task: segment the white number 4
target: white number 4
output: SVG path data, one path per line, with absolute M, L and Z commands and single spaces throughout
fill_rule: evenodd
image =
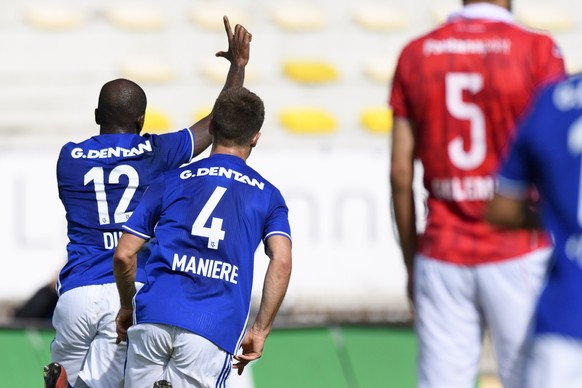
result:
M 218 249 L 218 244 L 220 240 L 224 240 L 225 235 L 225 231 L 222 230 L 223 218 L 212 217 L 210 228 L 205 226 L 205 225 L 210 218 L 211 214 L 226 191 L 226 188 L 219 186 L 218 185 L 212 194 L 193 223 L 191 234 L 195 236 L 205 237 L 208 238 L 208 248 L 213 249 Z

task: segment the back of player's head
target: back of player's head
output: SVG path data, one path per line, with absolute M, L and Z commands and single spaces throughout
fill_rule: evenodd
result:
M 214 104 L 212 120 L 212 126 L 214 141 L 227 146 L 246 146 L 255 134 L 259 132 L 262 126 L 265 114 L 263 101 L 254 93 L 243 87 L 229 88 L 221 93 Z
M 147 103 L 146 95 L 142 88 L 132 81 L 125 79 L 117 79 L 105 83 L 101 89 L 98 102 L 98 116 L 99 124 L 103 126 L 115 125 L 116 126 L 132 126 L 139 117 L 144 115 Z

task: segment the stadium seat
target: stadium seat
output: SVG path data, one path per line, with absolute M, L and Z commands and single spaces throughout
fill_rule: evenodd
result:
M 445 22 L 450 14 L 460 9 L 462 4 L 459 0 L 458 4 L 452 3 L 436 6 L 432 8 L 430 13 L 435 24 L 441 24 Z
M 289 4 L 279 5 L 273 10 L 272 15 L 274 22 L 281 28 L 285 30 L 298 31 L 305 31 L 320 30 L 327 24 L 322 10 L 314 6 L 307 4 L 297 4 L 287 3 Z
M 322 109 L 316 108 L 289 108 L 281 110 L 280 114 L 280 120 L 283 127 L 293 134 L 329 134 L 335 132 L 337 128 L 337 121 L 332 114 Z
M 225 82 L 228 72 L 230 64 L 226 59 L 213 57 L 207 60 L 201 66 L 200 71 L 203 76 L 210 81 L 222 84 Z M 258 74 L 254 67 L 253 63 L 249 63 L 245 69 L 245 85 L 254 82 L 258 79 Z
M 557 32 L 569 30 L 575 25 L 571 15 L 566 10 L 550 5 L 529 5 L 529 6 L 516 9 L 515 14 L 518 21 L 532 28 Z
M 328 83 L 337 80 L 339 77 L 339 73 L 334 65 L 324 60 L 286 60 L 283 64 L 283 73 L 291 79 L 299 83 L 313 84 L 322 83 Z
M 70 30 L 78 28 L 86 22 L 87 16 L 83 11 L 62 5 L 36 5 L 26 10 L 25 15 L 26 20 L 35 28 L 49 30 Z
M 207 106 L 203 106 L 198 108 L 194 111 L 193 118 L 194 122 L 196 122 L 207 116 L 212 111 L 212 107 L 213 106 L 209 105 Z
M 163 10 L 157 7 L 153 7 L 138 3 L 133 3 L 123 2 L 110 7 L 107 11 L 106 15 L 110 22 L 121 28 L 132 30 L 161 30 L 166 26 L 166 22 Z
M 375 4 L 364 4 L 358 6 L 353 13 L 353 17 L 356 23 L 367 30 L 378 31 L 395 31 L 402 30 L 408 27 L 409 22 L 406 16 L 400 11 L 391 7 Z
M 123 76 L 136 82 L 153 83 L 165 83 L 173 81 L 177 78 L 176 72 L 172 65 L 161 59 L 155 58 L 134 58 L 121 64 L 120 71 Z
M 387 134 L 391 132 L 392 126 L 392 117 L 391 110 L 386 107 L 372 107 L 362 110 L 360 117 L 360 121 L 363 127 L 369 132 L 375 134 Z
M 148 108 L 146 112 L 143 130 L 142 131 L 143 133 L 158 134 L 167 132 L 173 129 L 172 122 L 167 114 L 162 111 L 155 108 Z
M 376 58 L 371 58 L 366 61 L 364 65 L 364 73 L 369 79 L 373 81 L 387 86 L 389 82 L 391 82 L 395 68 L 396 59 Z
M 188 15 L 191 22 L 204 29 L 220 31 L 224 30 L 223 16 L 227 15 L 233 29 L 236 24 L 240 24 L 250 29 L 248 14 L 242 10 L 231 5 L 214 5 L 205 3 L 203 6 L 197 7 L 191 10 Z

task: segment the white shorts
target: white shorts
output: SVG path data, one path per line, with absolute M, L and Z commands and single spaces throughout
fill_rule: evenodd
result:
M 578 388 L 582 387 L 582 341 L 555 335 L 544 335 L 535 338 L 530 352 L 527 357 L 526 364 L 526 388 Z
M 173 326 L 165 325 L 144 323 L 135 325 L 128 329 L 128 349 L 125 376 L 125 388 L 137 388 L 152 387 L 155 381 L 163 379 L 169 381 L 174 388 L 204 387 L 215 388 L 225 387 L 232 365 L 232 356 L 208 340 L 187 330 Z
M 415 258 L 415 326 L 419 343 L 418 388 L 473 388 L 476 381 L 485 327 L 489 329 L 497 359 L 499 376 L 505 388 L 521 387 L 526 338 L 529 333 L 534 307 L 544 280 L 551 249 L 541 249 L 518 258 L 495 263 L 470 266 L 457 265 L 419 255 Z
M 114 344 L 117 337 L 115 319 L 120 307 L 118 291 L 115 283 L 108 284 L 79 287 L 66 292 L 59 297 L 53 316 L 53 325 L 56 331 L 55 338 L 51 345 L 51 359 L 62 364 L 65 368 L 70 386 L 85 386 L 84 382 L 92 388 L 110 388 L 123 387 L 123 369 L 126 353 L 126 343 Z M 141 284 L 136 284 L 137 289 L 141 288 Z M 77 382 L 78 377 L 82 380 Z

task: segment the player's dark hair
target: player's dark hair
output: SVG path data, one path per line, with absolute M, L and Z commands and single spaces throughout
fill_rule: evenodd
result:
M 261 128 L 264 121 L 264 104 L 260 97 L 242 86 L 235 88 L 229 88 L 221 93 L 214 104 L 212 122 L 213 135 L 216 141 L 226 146 L 245 146 Z
M 105 83 L 101 89 L 98 102 L 99 120 L 100 124 L 106 126 L 110 125 L 125 126 L 131 126 L 140 116 L 144 115 L 147 103 L 146 94 L 140 86 L 130 80 L 124 79 L 117 79 Z

